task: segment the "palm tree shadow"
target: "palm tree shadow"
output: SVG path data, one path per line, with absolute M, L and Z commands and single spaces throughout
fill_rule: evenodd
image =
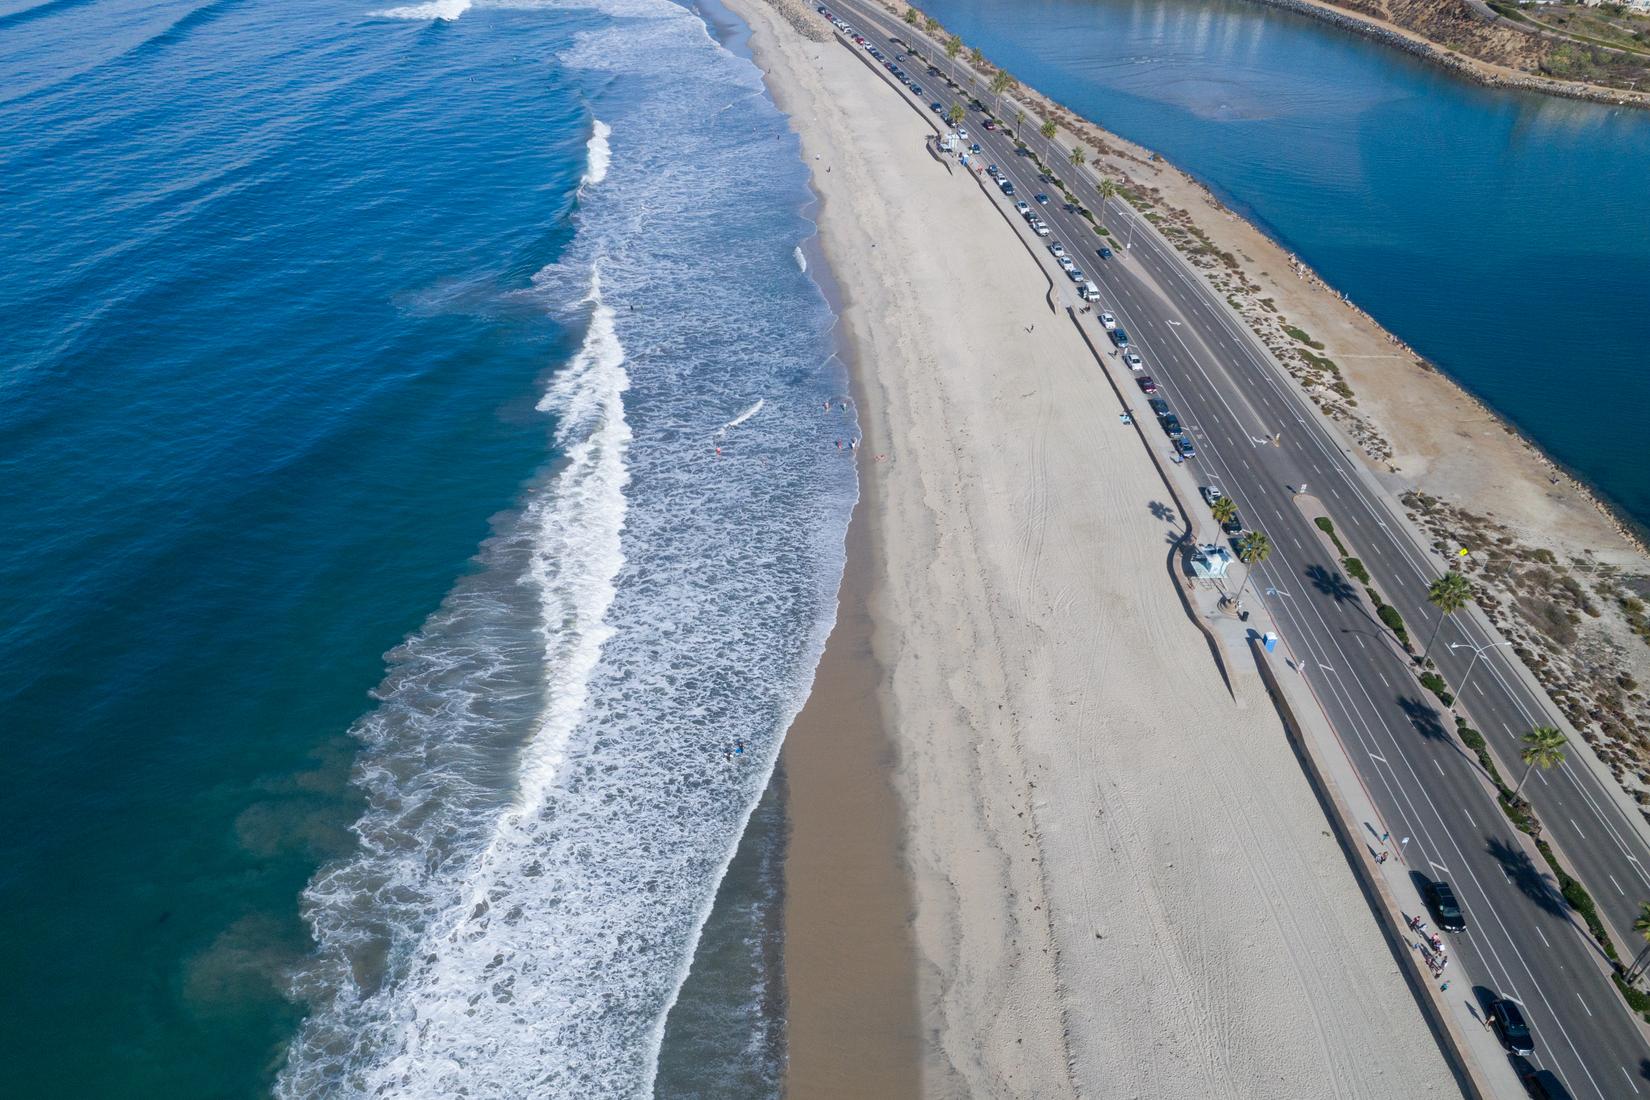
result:
M 1357 600 L 1357 591 L 1342 574 L 1330 570 L 1319 564 L 1312 564 L 1307 567 L 1304 572 L 1307 579 L 1319 593 L 1329 596 L 1339 604 Z
M 1173 521 L 1177 518 L 1175 510 L 1169 505 L 1161 501 L 1153 500 L 1148 505 L 1148 509 L 1153 518 L 1167 522 Z
M 1417 731 L 1423 738 L 1443 742 L 1450 742 L 1445 727 L 1436 710 L 1422 699 L 1414 696 L 1400 696 L 1397 700 L 1399 707 Z
M 1486 849 L 1499 863 L 1513 885 L 1543 911 L 1549 915 L 1573 922 L 1571 910 L 1558 890 L 1553 875 L 1548 871 L 1537 866 L 1525 850 L 1498 837 L 1486 837 Z

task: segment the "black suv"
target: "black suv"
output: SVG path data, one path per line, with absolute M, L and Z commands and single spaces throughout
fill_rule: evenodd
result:
M 1514 1054 L 1529 1055 L 1534 1051 L 1533 1036 L 1517 1004 L 1507 999 L 1497 999 L 1489 1007 L 1488 1016 L 1505 1047 Z
M 1453 933 L 1464 932 L 1466 927 L 1463 914 L 1449 884 L 1442 881 L 1433 881 L 1428 883 L 1426 891 L 1427 899 L 1440 928 L 1444 931 Z

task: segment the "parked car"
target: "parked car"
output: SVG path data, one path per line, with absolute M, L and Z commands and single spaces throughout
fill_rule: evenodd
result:
M 1139 371 L 1143 370 L 1143 361 L 1136 351 L 1132 348 L 1127 348 L 1123 350 L 1123 359 L 1131 371 Z
M 1023 200 L 1019 200 L 1014 204 L 1017 211 L 1023 216 L 1029 219 L 1031 215 L 1031 209 L 1028 203 Z
M 936 113 L 941 113 L 943 110 L 942 103 L 935 101 L 930 103 L 930 109 Z
M 1039 236 L 1048 236 L 1051 231 L 1048 225 L 1040 219 L 1032 219 L 1032 225 L 1033 231 Z
M 1065 257 L 1066 251 L 1062 243 L 1058 241 L 1054 241 L 1049 244 L 1048 248 L 1053 255 L 1057 257 Z
M 982 152 L 982 146 L 978 143 L 972 143 L 969 148 L 969 152 L 972 154 L 978 154 Z
M 1441 930 L 1454 933 L 1465 931 L 1466 927 L 1462 911 L 1450 885 L 1446 881 L 1428 881 L 1426 889 L 1427 901 Z
M 1099 319 L 1104 329 L 1109 332 L 1117 327 L 1117 323 L 1114 315 L 1109 312 L 1102 312 Z
M 913 82 L 910 86 L 910 88 L 913 94 L 919 96 L 923 94 L 923 90 L 921 86 Z
M 1075 269 L 1075 265 L 1068 256 L 1063 255 L 1058 258 L 1057 262 L 1064 272 L 1068 273 Z
M 1506 999 L 1498 999 L 1491 1003 L 1487 1013 L 1491 1023 L 1505 1047 L 1514 1054 L 1528 1055 L 1534 1052 L 1533 1036 L 1517 1003 Z
M 1148 395 L 1155 394 L 1159 391 L 1155 382 L 1151 376 L 1143 375 L 1137 378 L 1137 384 L 1142 391 Z
M 997 179 L 1000 174 L 1000 169 L 993 163 L 987 165 L 986 174 L 993 179 Z
M 1225 495 L 1222 489 L 1214 485 L 1204 485 L 1199 487 L 1199 492 L 1206 504 L 1212 508 L 1218 500 L 1222 499 Z
M 1086 275 L 1080 268 L 1074 267 L 1067 269 L 1068 277 L 1075 283 L 1081 285 L 1086 281 Z
M 1121 348 L 1127 347 L 1130 341 L 1127 332 L 1120 325 L 1109 330 L 1108 334 L 1111 340 L 1116 347 Z
M 1167 415 L 1171 415 L 1171 411 L 1167 401 L 1159 397 L 1149 398 L 1148 405 L 1156 416 L 1161 417 Z
M 1191 458 L 1196 457 L 1195 445 L 1190 435 L 1182 433 L 1172 437 L 1178 453 L 1184 458 Z
M 1000 186 L 1004 194 L 1012 197 L 1015 193 L 1015 187 L 1011 180 L 1005 177 L 1000 180 Z
M 1160 424 L 1166 434 L 1172 437 L 1182 432 L 1184 429 L 1176 414 L 1170 412 L 1159 417 Z

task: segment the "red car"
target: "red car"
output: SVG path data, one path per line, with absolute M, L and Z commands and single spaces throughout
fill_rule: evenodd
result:
M 1153 379 L 1149 376 L 1143 375 L 1136 380 L 1141 390 L 1148 395 L 1158 393 L 1158 388 Z

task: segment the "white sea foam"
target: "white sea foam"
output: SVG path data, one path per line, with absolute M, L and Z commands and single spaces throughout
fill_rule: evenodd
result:
M 312 1007 L 277 1087 L 282 1096 L 527 1096 L 585 1100 L 651 1095 L 666 1021 L 745 821 L 760 796 L 829 631 L 854 468 L 830 443 L 852 425 L 818 411 L 844 379 L 820 368 L 832 321 L 812 284 L 755 243 L 804 232 L 805 174 L 780 142 L 795 140 L 760 92 L 760 75 L 711 41 L 700 19 L 668 0 L 612 0 L 625 19 L 580 37 L 562 56 L 573 76 L 600 90 L 601 109 L 626 142 L 577 211 L 579 228 L 570 252 L 522 293 L 558 314 L 583 293 L 586 334 L 576 357 L 549 381 L 539 408 L 555 418 L 558 460 L 419 634 L 393 655 L 378 707 L 354 731 L 364 745 L 357 778 L 368 800 L 358 856 L 323 870 L 304 895 L 320 952 L 294 985 Z M 719 458 L 705 440 L 703 409 L 738 409 L 740 447 Z M 585 175 L 598 166 L 593 125 Z M 742 110 L 716 120 L 731 95 Z
M 808 268 L 806 256 L 800 245 L 794 248 L 793 255 L 799 270 L 805 273 Z
M 472 6 L 472 0 L 429 0 L 429 2 L 398 7 L 371 12 L 374 17 L 412 20 L 455 21 Z
M 598 119 L 594 121 L 591 135 L 587 143 L 587 167 L 581 182 L 582 187 L 592 186 L 600 183 L 606 178 L 611 160 L 611 150 L 609 139 L 611 128 L 608 124 Z
M 757 401 L 731 420 L 726 423 L 718 430 L 717 435 L 723 435 L 729 430 L 742 424 L 761 411 L 765 403 L 765 399 L 758 399 Z

